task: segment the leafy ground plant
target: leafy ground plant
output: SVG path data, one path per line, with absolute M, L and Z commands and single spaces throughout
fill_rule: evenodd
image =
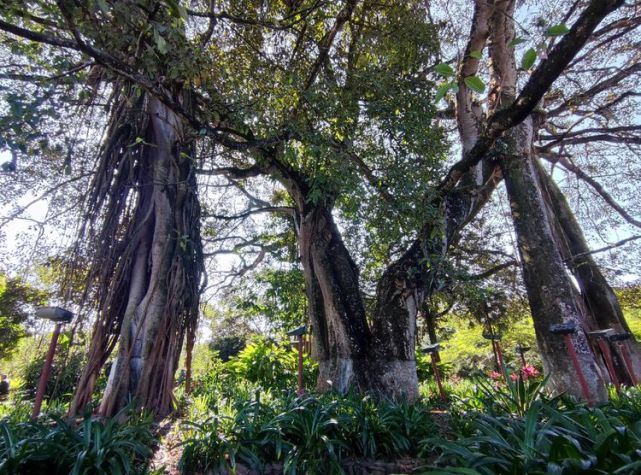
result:
M 630 423 L 617 415 L 617 411 L 606 405 L 601 408 L 590 408 L 568 401 L 556 400 L 537 400 L 531 403 L 523 415 L 508 414 L 500 415 L 491 415 L 475 412 L 468 413 L 464 433 L 459 434 L 456 440 L 446 440 L 442 438 L 432 438 L 425 441 L 442 452 L 437 462 L 428 473 L 503 474 L 556 474 L 563 475 L 586 474 L 636 474 L 641 470 L 641 422 Z
M 287 474 L 342 474 L 345 459 L 376 458 L 394 459 L 405 456 L 417 456 L 422 449 L 419 441 L 433 434 L 435 429 L 430 417 L 429 406 L 375 399 L 368 396 L 328 394 L 318 396 L 310 395 L 299 397 L 292 393 L 282 394 L 279 398 L 269 393 L 264 397 L 257 393 L 253 399 L 238 402 L 231 412 L 224 414 L 220 410 L 203 423 L 188 423 L 189 436 L 182 444 L 184 449 L 180 467 L 184 473 L 195 473 L 207 471 L 232 471 L 240 463 L 261 473 L 270 465 Z
M 144 467 L 144 462 L 152 453 L 151 446 L 154 442 L 151 430 L 151 418 L 130 412 L 129 408 L 125 408 L 114 418 L 103 420 L 92 417 L 89 412 L 79 424 L 72 420 L 53 415 L 44 416 L 38 420 L 15 424 L 8 420 L 0 421 L 0 473 L 51 474 L 126 474 L 140 472 Z

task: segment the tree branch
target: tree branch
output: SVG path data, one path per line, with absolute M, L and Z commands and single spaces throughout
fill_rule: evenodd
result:
M 585 44 L 604 17 L 618 8 L 623 4 L 623 0 L 592 0 L 589 5 L 582 13 L 569 31 L 557 44 L 532 74 L 519 95 L 512 105 L 497 111 L 489 118 L 486 129 L 469 152 L 458 162 L 452 166 L 438 188 L 438 196 L 442 197 L 454 188 L 464 173 L 479 162 L 488 152 L 496 140 L 507 130 L 521 123 L 531 113 L 547 91 Z
M 243 219 L 248 217 L 252 215 L 264 213 L 280 213 L 288 215 L 293 216 L 295 211 L 293 207 L 273 206 L 269 206 L 269 207 L 250 209 L 236 215 L 228 215 L 208 214 L 204 214 L 203 217 L 208 218 L 213 218 L 223 220 L 230 220 Z
M 567 261 L 573 261 L 584 256 L 593 254 L 607 251 L 624 245 L 631 242 L 641 239 L 641 235 L 635 235 L 619 241 L 607 246 L 586 252 L 581 253 L 573 256 Z
M 519 264 L 516 260 L 512 260 L 504 263 L 499 264 L 480 273 L 467 276 L 467 280 L 481 280 L 491 276 L 500 271 L 506 268 L 517 265 Z
M 546 160 L 554 164 L 559 163 L 567 170 L 575 174 L 580 179 L 587 183 L 615 210 L 616 210 L 623 219 L 634 226 L 641 228 L 641 221 L 634 218 L 613 199 L 612 197 L 598 182 L 588 175 L 566 158 L 557 156 L 553 158 L 543 155 Z

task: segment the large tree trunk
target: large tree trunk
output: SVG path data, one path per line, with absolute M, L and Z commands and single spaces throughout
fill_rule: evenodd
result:
M 556 244 L 552 227 L 549 221 L 532 157 L 533 143 L 533 127 L 532 118 L 528 117 L 518 126 L 508 131 L 495 147 L 505 183 L 508 196 L 522 264 L 524 282 L 527 290 L 539 349 L 553 391 L 569 393 L 581 399 L 586 397 L 593 401 L 607 400 L 607 391 L 600 368 L 595 358 L 584 330 L 584 318 L 577 304 L 576 294 Z M 514 0 L 499 0 L 494 5 L 494 10 L 490 19 L 490 53 L 492 73 L 492 107 L 497 110 L 510 106 L 516 98 L 517 74 L 513 49 L 508 46 L 514 37 Z M 550 331 L 550 325 L 573 322 L 579 330 L 571 339 L 582 375 L 578 375 L 569 356 L 563 337 Z M 582 376 L 586 382 L 589 395 L 583 394 L 582 387 L 575 382 Z
M 307 206 L 302 211 L 299 227 L 299 243 L 309 301 L 311 323 L 314 334 L 313 355 L 319 362 L 319 375 L 318 386 L 322 390 L 332 387 L 344 393 L 352 387 L 364 390 L 368 388 L 368 365 L 367 355 L 370 338 L 362 298 L 360 294 L 358 269 L 347 251 L 331 215 L 331 211 L 327 206 Z
M 158 416 L 164 416 L 172 410 L 174 377 L 186 330 L 194 326 L 198 311 L 198 288 L 202 269 L 199 228 L 200 211 L 196 195 L 196 181 L 191 157 L 182 152 L 183 130 L 180 118 L 154 97 L 145 101 L 145 116 L 144 145 L 136 156 L 119 157 L 120 162 L 134 160 L 135 164 L 119 165 L 131 169 L 130 181 L 119 186 L 137 191 L 123 194 L 123 190 L 115 190 L 121 196 L 105 200 L 109 207 L 119 200 L 134 203 L 134 219 L 115 220 L 125 230 L 113 229 L 115 221 L 105 220 L 100 235 L 113 238 L 113 259 L 96 260 L 94 275 L 109 283 L 99 291 L 100 311 L 92 338 L 92 348 L 113 348 L 113 343 L 104 343 L 111 333 L 119 334 L 117 351 L 100 407 L 100 414 L 113 415 L 133 398 L 138 406 L 150 409 Z M 91 395 L 96 376 L 106 356 L 90 354 L 90 358 L 77 390 L 71 412 L 82 410 Z M 128 208 L 129 203 L 113 215 Z M 124 299 L 125 305 L 114 303 Z
M 583 300 L 588 327 L 592 330 L 600 330 L 611 329 L 618 333 L 631 332 L 622 311 L 618 299 L 591 254 L 581 228 L 563 194 L 555 182 L 543 168 L 540 163 L 536 162 L 537 172 L 545 200 L 549 208 L 550 219 L 554 220 L 558 229 L 557 243 L 564 259 L 576 280 Z M 618 379 L 630 385 L 635 380 L 635 375 L 631 375 L 617 345 L 612 345 L 611 348 L 614 358 L 615 367 Z M 632 335 L 626 342 L 622 343 L 626 348 L 635 368 L 641 368 L 641 347 Z
M 578 376 L 568 353 L 562 336 L 550 332 L 550 325 L 571 322 L 575 323 L 579 331 L 570 337 L 592 401 L 607 400 L 607 391 L 602 375 L 584 331 L 584 319 L 576 305 L 573 289 L 565 266 L 556 245 L 546 211 L 529 148 L 532 141 L 531 119 L 527 119 L 523 124 L 515 129 L 506 140 L 507 150 L 513 150 L 515 154 L 503 156 L 500 161 L 508 195 L 522 263 L 524 281 L 527 289 L 539 349 L 546 373 L 550 378 L 550 384 L 553 391 L 567 393 L 584 400 L 581 384 L 577 384 Z
M 416 318 L 420 307 L 423 303 L 425 285 L 423 280 L 425 264 L 421 264 L 423 255 L 419 243 L 415 242 L 397 261 L 387 268 L 377 286 L 376 303 L 373 316 L 372 341 L 373 378 L 375 389 L 389 395 L 414 400 L 418 397 L 418 384 L 415 355 L 416 341 Z
M 358 269 L 344 243 L 332 215 L 329 201 L 313 204 L 307 199 L 305 181 L 290 170 L 278 169 L 276 174 L 288 190 L 296 204 L 296 226 L 309 303 L 309 313 L 313 334 L 312 355 L 319 363 L 318 388 L 323 391 L 331 387 L 344 393 L 351 388 L 363 391 L 373 390 L 388 397 L 414 399 L 418 396 L 415 356 L 415 333 L 417 309 L 421 302 L 420 287 L 416 283 L 406 286 L 408 276 L 419 259 L 416 253 L 421 253 L 417 243 L 399 261 L 388 269 L 377 289 L 377 302 L 370 331 L 360 290 Z

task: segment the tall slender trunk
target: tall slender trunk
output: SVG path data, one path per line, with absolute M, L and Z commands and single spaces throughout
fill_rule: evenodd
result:
M 330 385 L 342 392 L 347 391 L 350 386 L 365 390 L 368 386 L 368 365 L 367 356 L 370 334 L 365 315 L 365 310 L 360 292 L 358 270 L 347 250 L 332 218 L 330 209 L 322 205 L 306 206 L 301 215 L 299 234 L 299 242 L 302 262 L 305 273 L 307 291 L 310 304 L 310 316 L 315 337 L 314 341 L 313 354 L 319 360 L 319 389 L 326 389 Z
M 595 401 L 607 399 L 607 390 L 603 380 L 601 370 L 594 356 L 584 330 L 585 321 L 577 301 L 576 294 L 554 239 L 554 233 L 541 192 L 532 156 L 533 144 L 533 126 L 532 117 L 527 117 L 521 124 L 508 131 L 498 142 L 495 147 L 505 183 L 521 258 L 524 281 L 527 291 L 540 353 L 553 390 L 557 392 L 566 392 L 580 398 L 588 397 Z M 490 50 L 492 81 L 491 106 L 496 110 L 509 107 L 516 98 L 517 74 L 513 48 L 508 46 L 515 36 L 514 27 L 515 0 L 498 0 L 494 3 L 490 23 Z M 550 325 L 573 322 L 579 330 L 571 337 L 572 347 L 576 353 L 581 375 L 577 374 L 563 337 L 550 331 Z M 589 396 L 583 394 L 582 387 L 575 383 L 582 375 L 587 382 Z
M 611 329 L 618 333 L 630 332 L 617 297 L 598 265 L 593 258 L 582 231 L 565 197 L 555 182 L 543 168 L 540 163 L 536 162 L 537 172 L 542 188 L 544 198 L 549 207 L 551 219 L 555 220 L 559 235 L 557 242 L 564 259 L 577 282 L 583 300 L 588 328 L 595 330 Z M 612 345 L 611 349 L 614 356 L 614 360 L 617 376 L 622 381 L 630 384 L 636 379 L 630 374 L 617 345 Z M 632 335 L 629 340 L 623 342 L 633 362 L 634 368 L 641 368 L 641 347 Z
M 531 154 L 532 134 L 531 120 L 527 118 L 524 123 L 516 128 L 505 138 L 507 150 L 512 152 L 501 157 L 500 162 L 504 177 L 522 262 L 523 276 L 527 290 L 539 349 L 546 374 L 550 379 L 550 385 L 555 392 L 571 394 L 581 399 L 585 399 L 581 385 L 577 384 L 578 376 L 569 356 L 562 336 L 550 332 L 550 325 L 573 322 L 579 330 L 571 339 L 582 372 L 588 387 L 590 400 L 599 401 L 607 399 L 607 391 L 601 372 L 584 331 L 584 318 L 577 306 L 567 270 L 558 251 L 539 186 Z

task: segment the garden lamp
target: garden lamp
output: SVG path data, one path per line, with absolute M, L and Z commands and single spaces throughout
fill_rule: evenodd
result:
M 517 355 L 519 355 L 520 358 L 522 363 L 522 367 L 523 367 L 527 366 L 525 358 L 525 353 L 531 349 L 530 347 L 526 347 L 518 343 L 515 347 L 515 351 Z
M 436 361 L 440 347 L 440 343 L 436 343 L 423 347 L 421 351 L 424 354 L 429 354 L 431 358 L 431 362 L 435 378 L 439 392 L 441 400 L 445 400 L 446 398 L 442 384 L 439 370 Z
M 584 396 L 588 402 L 589 405 L 592 405 L 592 398 L 584 375 L 578 360 L 578 358 L 570 335 L 577 333 L 577 324 L 571 321 L 563 323 L 550 325 L 549 330 L 552 334 L 560 335 L 563 337 L 568 355 L 573 364 L 579 380 L 582 390 Z
M 287 336 L 289 336 L 291 342 L 297 344 L 298 352 L 298 388 L 297 393 L 300 397 L 304 394 L 303 373 L 303 342 L 304 336 L 307 331 L 307 324 L 287 332 Z
M 73 313 L 67 310 L 57 307 L 50 306 L 48 307 L 40 307 L 36 309 L 36 317 L 42 319 L 50 320 L 56 323 L 52 336 L 45 362 L 43 367 L 38 386 L 34 403 L 32 414 L 33 419 L 37 418 L 40 412 L 41 406 L 50 372 L 52 365 L 57 343 L 61 328 L 63 324 L 71 322 L 73 318 Z
M 492 345 L 496 358 L 496 362 L 497 366 L 502 372 L 505 376 L 506 372 L 504 365 L 502 353 L 500 345 L 500 341 L 502 336 L 500 333 L 494 333 L 490 331 L 482 334 L 483 338 L 491 341 Z

